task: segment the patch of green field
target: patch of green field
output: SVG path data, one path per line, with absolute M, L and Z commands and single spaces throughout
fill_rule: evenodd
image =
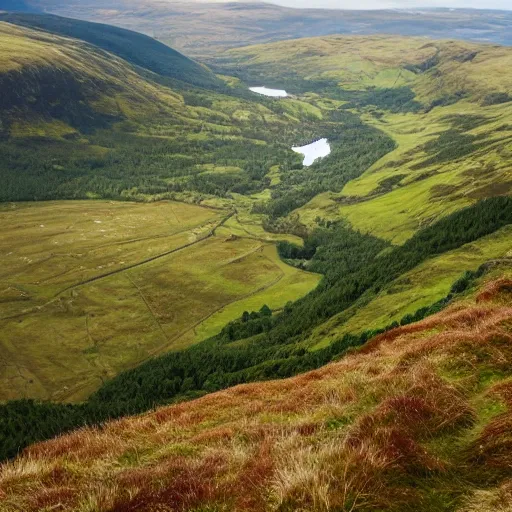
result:
M 0 360 L 5 362 L 0 368 L 0 400 L 27 397 L 72 401 L 83 399 L 100 386 L 103 381 L 153 355 L 182 348 L 201 339 L 220 325 L 234 319 L 247 307 L 258 309 L 266 303 L 277 309 L 307 293 L 316 286 L 319 276 L 300 271 L 281 262 L 273 245 L 263 238 L 234 236 L 229 227 L 218 227 L 230 212 L 180 203 L 166 202 L 144 204 L 100 201 L 5 204 L 0 211 L 0 253 L 4 262 L 0 278 Z
M 317 286 L 321 277 L 317 274 L 300 271 L 286 264 L 280 260 L 275 246 L 267 245 L 262 249 L 262 253 L 267 259 L 275 264 L 280 270 L 279 276 L 272 285 L 248 297 L 223 308 L 201 324 L 194 332 L 194 341 L 198 342 L 218 334 L 225 325 L 234 318 L 240 317 L 244 311 L 258 311 L 264 303 L 273 310 L 279 310 L 290 301 L 294 301 L 298 297 L 305 295 Z
M 428 306 L 447 296 L 454 282 L 467 270 L 475 270 L 482 264 L 490 260 L 512 255 L 512 227 L 508 226 L 495 233 L 458 249 L 428 260 L 392 283 L 370 302 L 364 301 L 350 311 L 334 317 L 315 330 L 311 338 L 314 349 L 322 348 L 346 333 L 359 333 L 369 329 L 378 329 L 386 326 L 423 307 Z
M 146 204 L 98 201 L 64 201 L 58 202 L 4 204 L 0 209 L 0 248 L 3 264 L 0 273 L 0 287 L 4 289 L 11 287 L 19 288 L 31 304 L 51 299 L 67 288 L 112 272 L 125 269 L 138 262 L 149 259 L 181 246 L 198 237 L 222 218 L 226 212 L 181 203 L 169 202 Z
M 314 119 L 323 119 L 323 114 L 321 109 L 314 105 L 308 102 L 294 99 L 289 99 L 289 100 L 282 102 L 282 106 L 285 111 L 286 112 L 293 117 L 300 119 L 303 119 L 305 116 Z
M 270 180 L 270 186 L 273 187 L 279 185 L 281 181 L 280 174 L 280 168 L 277 164 L 276 166 L 271 166 L 270 171 L 267 175 L 267 176 Z
M 227 221 L 222 228 L 218 229 L 218 233 L 224 233 L 246 238 L 251 238 L 267 242 L 287 241 L 300 246 L 304 243 L 303 239 L 295 235 L 280 233 L 271 233 L 266 231 L 262 226 L 262 216 L 249 213 L 247 211 L 241 210 Z
M 46 122 L 42 120 L 35 120 L 31 122 L 17 121 L 13 122 L 10 128 L 10 134 L 14 137 L 45 137 L 57 139 L 60 139 L 66 136 L 76 135 L 77 131 L 71 127 L 60 121 L 56 120 Z
M 239 173 L 243 170 L 239 167 L 233 166 L 218 166 L 214 164 L 203 164 L 196 167 L 202 171 L 202 172 L 207 173 L 211 173 L 215 174 L 216 173 L 223 174 L 228 173 L 226 174 L 233 173 Z

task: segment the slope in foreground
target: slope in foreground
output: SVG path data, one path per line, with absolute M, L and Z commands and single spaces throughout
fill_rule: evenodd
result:
M 373 340 L 363 350 L 326 367 L 289 380 L 240 386 L 187 403 L 162 408 L 152 413 L 110 423 L 101 429 L 87 429 L 29 448 L 16 460 L 0 468 L 0 507 L 1 511 L 79 510 L 118 511 L 257 511 L 428 510 L 486 511 L 509 510 L 512 505 L 512 408 L 512 320 L 510 271 L 492 273 L 476 293 L 427 320 L 391 331 Z

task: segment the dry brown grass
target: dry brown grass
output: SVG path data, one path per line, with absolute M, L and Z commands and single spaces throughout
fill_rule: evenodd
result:
M 475 299 L 453 307 L 419 323 L 394 330 L 369 343 L 363 350 L 318 370 L 287 380 L 244 385 L 137 417 L 111 422 L 101 429 L 86 429 L 28 448 L 22 456 L 0 468 L 0 511 L 69 510 L 115 512 L 142 511 L 336 511 L 401 510 L 405 509 L 438 510 L 430 504 L 433 498 L 447 492 L 463 512 L 510 510 L 510 478 L 512 446 L 512 338 L 509 328 L 512 315 L 508 285 L 501 280 L 489 284 Z M 496 413 L 489 414 L 481 404 L 501 403 Z
M 480 490 L 471 495 L 467 500 L 467 505 L 460 512 L 510 512 L 512 509 L 512 480 L 509 480 L 499 487 L 489 490 Z

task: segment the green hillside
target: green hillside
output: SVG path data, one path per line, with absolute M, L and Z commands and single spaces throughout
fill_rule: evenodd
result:
M 85 41 L 0 21 L 0 81 L 2 126 L 0 174 L 5 184 L 0 193 L 1 201 L 95 199 L 84 204 L 62 202 L 6 205 L 1 211 L 6 269 L 0 276 L 0 329 L 10 334 L 0 345 L 1 356 L 13 362 L 0 368 L 1 398 L 50 398 L 73 405 L 31 401 L 6 402 L 0 409 L 0 435 L 6 439 L 0 457 L 12 457 L 20 447 L 74 428 L 196 397 L 242 383 L 286 377 L 317 368 L 360 348 L 376 335 L 421 320 L 457 302 L 478 279 L 498 276 L 510 257 L 512 126 L 511 76 L 512 49 L 458 42 L 379 37 L 331 37 L 293 41 L 229 51 L 215 59 L 224 92 L 170 85 L 160 73 L 142 72 L 128 61 Z M 291 147 L 328 137 L 332 153 L 307 168 Z M 285 87 L 292 95 L 279 101 L 246 92 L 254 83 Z M 136 200 L 120 210 L 99 199 Z
M 196 86 L 208 88 L 218 88 L 223 84 L 208 68 L 189 59 L 180 53 L 152 38 L 139 33 L 108 25 L 48 15 L 13 13 L 0 13 L 0 20 L 9 23 L 29 28 L 44 30 L 56 35 L 80 39 L 117 56 L 132 64 L 146 69 L 165 77 Z
M 0 193 L 0 200 L 68 199 L 85 198 L 145 199 L 149 197 L 188 198 L 194 201 L 193 195 L 216 197 L 232 192 L 261 192 L 265 187 L 267 174 L 273 165 L 292 165 L 300 160 L 290 149 L 291 142 L 319 131 L 316 126 L 304 126 L 299 122 L 309 114 L 298 111 L 284 117 L 279 103 L 250 98 L 245 100 L 189 87 L 170 88 L 160 84 L 165 77 L 149 72 L 141 76 L 140 69 L 98 47 L 82 41 L 0 21 L 0 145 L 4 157 L 0 163 L 0 172 L 5 184 Z
M 341 190 L 318 197 L 297 212 L 304 223 L 309 224 L 317 217 L 334 220 L 344 218 L 356 228 L 401 244 L 417 230 L 437 218 L 487 197 L 511 194 L 512 178 L 509 164 L 512 139 L 512 75 L 503 72 L 512 63 L 512 50 L 505 47 L 450 41 L 427 41 L 421 38 L 331 36 L 323 38 L 305 39 L 233 50 L 219 58 L 219 69 L 235 73 L 249 83 L 263 80 L 295 92 L 316 106 L 324 105 L 327 98 L 345 112 L 356 112 L 365 122 L 384 132 L 396 142 L 396 148 Z

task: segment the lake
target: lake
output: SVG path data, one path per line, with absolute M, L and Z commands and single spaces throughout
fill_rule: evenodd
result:
M 304 155 L 303 166 L 309 166 L 318 159 L 328 156 L 330 154 L 331 150 L 328 140 L 325 138 L 317 141 L 311 144 L 300 147 L 292 147 L 292 150 L 296 152 Z
M 286 91 L 285 90 L 273 89 L 268 88 L 264 86 L 262 87 L 250 87 L 249 90 L 255 93 L 271 97 L 287 97 L 288 95 Z

